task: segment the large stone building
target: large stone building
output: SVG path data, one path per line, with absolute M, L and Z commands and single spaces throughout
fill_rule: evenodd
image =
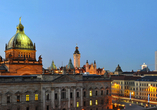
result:
M 6 46 L 5 53 L 5 58 L 0 57 L 0 74 L 1 72 L 0 79 L 0 110 L 99 110 L 112 109 L 111 84 L 111 80 L 100 75 L 88 75 L 76 74 L 70 58 L 69 63 L 67 66 L 67 70 L 65 66 L 61 71 L 59 70 L 62 74 L 53 74 L 53 70 L 48 74 L 43 71 L 42 66 L 42 59 L 40 55 L 38 62 L 36 59 L 36 51 L 35 44 L 33 44 L 29 37 L 25 35 L 24 31 L 24 27 L 21 23 L 21 18 L 20 22 L 17 27 L 17 31 L 15 35 L 11 39 Z M 58 71 L 53 61 L 50 69 Z M 72 69 L 74 70 L 72 75 Z
M 20 20 L 19 25 L 15 28 L 17 28 L 16 34 L 9 40 L 8 44 L 6 44 L 5 53 L 5 57 L 3 60 L 1 56 L 0 59 L 0 74 L 3 75 L 23 75 L 38 74 L 42 74 L 42 59 L 40 55 L 38 61 L 36 59 L 36 51 L 35 42 L 33 45 L 33 43 L 29 37 L 24 33 L 24 27 L 21 23 L 21 17 Z
M 27 76 L 0 76 L 0 109 L 3 110 L 100 110 L 111 109 L 112 107 L 111 102 L 112 104 L 111 91 L 111 80 L 97 75 L 91 76 L 92 75 L 86 76 L 85 76 L 78 74 L 73 75 L 67 74 L 63 75 L 49 75 Z

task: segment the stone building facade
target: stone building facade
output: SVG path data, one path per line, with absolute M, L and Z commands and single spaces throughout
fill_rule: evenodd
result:
M 100 110 L 111 109 L 112 107 L 111 102 L 112 104 L 111 91 L 111 80 L 97 75 L 95 76 L 90 75 L 86 76 L 85 76 L 78 74 L 73 75 L 71 74 L 66 74 L 64 75 L 49 75 L 27 76 L 9 76 L 11 77 L 0 76 L 0 109 L 3 110 Z

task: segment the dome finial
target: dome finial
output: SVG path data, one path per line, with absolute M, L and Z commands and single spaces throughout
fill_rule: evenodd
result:
M 19 24 L 21 24 L 21 16 L 19 19 Z

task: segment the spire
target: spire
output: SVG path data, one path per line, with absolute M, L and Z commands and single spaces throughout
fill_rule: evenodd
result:
M 19 19 L 19 24 L 21 24 L 21 16 Z
M 96 64 L 96 61 L 94 59 L 94 64 Z
M 74 69 L 74 66 L 73 66 L 71 58 L 70 57 L 69 63 L 67 67 L 67 69 Z

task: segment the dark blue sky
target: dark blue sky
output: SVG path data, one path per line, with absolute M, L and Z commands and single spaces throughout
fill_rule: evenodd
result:
M 5 45 L 16 32 L 16 27 L 19 22 L 19 17 L 22 16 L 21 22 L 25 27 L 25 34 L 36 44 L 37 50 L 37 57 L 42 54 L 43 60 L 43 65 L 46 69 L 51 63 L 53 59 L 57 67 L 64 66 L 68 64 L 70 57 L 73 62 L 73 53 L 77 42 L 81 56 L 81 66 L 85 64 L 87 59 L 89 63 L 93 63 L 95 59 L 97 63 L 97 67 L 103 67 L 107 70 L 114 71 L 119 63 L 123 71 L 127 71 L 136 70 L 140 69 L 140 65 L 145 62 L 151 70 L 154 70 L 155 58 L 155 52 L 157 49 L 156 43 L 157 39 L 157 5 L 157 0 L 15 0 L 11 1 L 1 0 L 0 3 L 0 54 L 4 59 L 5 55 L 4 51 L 5 49 Z

